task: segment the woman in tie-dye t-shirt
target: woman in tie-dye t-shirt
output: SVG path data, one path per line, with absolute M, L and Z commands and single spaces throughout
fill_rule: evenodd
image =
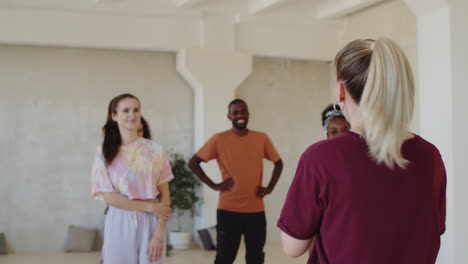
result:
M 95 156 L 92 173 L 92 198 L 103 200 L 111 207 L 106 217 L 104 234 L 103 257 L 105 263 L 117 264 L 122 263 L 165 263 L 165 250 L 164 241 L 167 221 L 170 214 L 169 200 L 170 202 L 168 182 L 173 178 L 167 154 L 161 144 L 138 136 L 137 131 L 141 121 L 140 108 L 140 102 L 135 96 L 128 94 L 123 94 L 114 98 L 109 104 L 107 120 L 103 128 L 104 142 L 97 149 Z M 159 195 L 159 202 L 155 202 L 155 197 Z

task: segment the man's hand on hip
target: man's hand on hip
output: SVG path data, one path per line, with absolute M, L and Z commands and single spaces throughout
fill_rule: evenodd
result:
M 233 179 L 230 177 L 222 182 L 214 185 L 213 188 L 214 190 L 219 191 L 227 191 L 231 190 L 235 183 Z
M 272 190 L 266 187 L 260 186 L 257 187 L 257 191 L 256 193 L 257 197 L 261 199 L 266 195 L 271 193 L 272 191 Z

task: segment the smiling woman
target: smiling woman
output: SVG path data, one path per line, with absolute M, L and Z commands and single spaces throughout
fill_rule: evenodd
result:
M 141 117 L 140 112 L 140 102 L 135 96 L 128 94 L 123 94 L 114 98 L 110 103 L 108 109 L 108 113 L 106 123 L 103 128 L 104 137 L 103 148 L 103 154 L 107 163 L 111 163 L 117 154 L 122 140 L 121 133 L 127 134 L 139 126 Z M 127 139 L 133 137 L 124 137 Z M 130 142 L 122 142 L 125 144 Z
M 123 94 L 113 98 L 109 105 L 106 123 L 103 128 L 104 140 L 103 144 L 97 148 L 92 173 L 92 198 L 103 200 L 110 206 L 106 218 L 104 236 L 104 243 L 102 252 L 104 263 L 156 263 L 160 264 L 165 263 L 165 239 L 166 225 L 170 212 L 169 182 L 173 177 L 167 154 L 161 144 L 139 136 L 138 131 L 141 124 L 140 101 L 134 96 L 130 94 Z M 161 202 L 155 202 L 155 198 L 159 195 Z

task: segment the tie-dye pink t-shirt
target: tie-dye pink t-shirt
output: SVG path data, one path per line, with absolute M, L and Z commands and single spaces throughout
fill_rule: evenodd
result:
M 92 172 L 91 189 L 91 195 L 94 199 L 103 200 L 101 192 L 117 192 L 126 196 L 130 199 L 154 199 L 159 193 L 156 186 L 174 179 L 167 154 L 164 150 L 162 145 L 154 141 L 143 138 L 140 138 L 129 144 L 122 144 L 117 155 L 109 166 L 106 167 L 104 157 L 102 151 L 102 146 L 99 146 L 96 151 Z

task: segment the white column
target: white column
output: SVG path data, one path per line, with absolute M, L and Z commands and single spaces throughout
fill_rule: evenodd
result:
M 465 0 L 449 0 L 450 16 L 451 54 L 452 98 L 452 102 L 449 106 L 452 112 L 452 135 L 451 135 L 453 146 L 453 168 L 451 182 L 451 188 L 453 201 L 451 208 L 453 231 L 454 242 L 453 247 L 454 253 L 453 257 L 454 263 L 468 263 L 468 190 L 468 174 L 466 168 L 467 163 L 468 137 L 468 90 L 467 86 L 468 68 L 468 7 L 468 2 Z
M 468 94 L 466 87 L 466 77 L 468 70 L 468 54 L 465 49 L 468 45 L 468 33 L 466 35 L 468 3 L 462 0 L 404 0 L 417 16 L 418 22 L 418 43 L 420 98 L 420 121 L 421 135 L 428 140 L 436 145 L 441 152 L 446 166 L 448 184 L 447 191 L 447 231 L 442 237 L 442 245 L 437 264 L 468 263 L 468 211 L 465 206 L 468 202 L 468 193 L 466 189 L 468 185 L 468 180 L 464 165 L 466 161 L 466 151 L 468 147 L 468 109 L 466 105 Z
M 177 70 L 193 89 L 194 93 L 194 152 L 198 151 L 213 134 L 230 128 L 231 124 L 227 118 L 227 107 L 230 101 L 234 99 L 236 89 L 252 71 L 252 54 L 236 52 L 236 22 L 231 18 L 207 14 L 202 14 L 200 25 L 200 38 L 199 48 L 184 49 L 177 52 Z M 202 190 L 202 203 L 198 214 L 195 218 L 195 229 L 212 226 L 216 224 L 216 212 L 218 200 L 218 193 L 203 185 Z M 221 182 L 221 175 L 215 160 L 201 165 L 208 176 L 215 182 Z
M 448 212 L 447 221 L 447 230 L 442 239 L 442 245 L 440 254 L 438 259 L 438 263 L 453 263 L 451 258 L 454 254 L 453 241 L 454 228 L 453 221 L 454 214 L 453 207 L 454 203 L 453 196 L 453 181 L 455 176 L 453 169 L 453 116 L 452 105 L 453 97 L 451 69 L 451 48 L 449 14 L 448 8 L 443 8 L 434 10 L 427 14 L 418 17 L 418 37 L 420 100 L 420 127 L 421 135 L 428 140 L 436 145 L 440 151 L 445 163 L 448 178 L 447 199 Z
M 229 102 L 234 99 L 236 89 L 252 71 L 252 56 L 248 54 L 224 51 L 216 51 L 205 49 L 188 49 L 179 51 L 177 55 L 177 70 L 181 75 L 194 89 L 194 151 L 197 151 L 213 134 L 230 128 L 231 126 L 227 117 L 227 107 Z M 218 193 L 203 185 L 203 202 L 199 216 L 196 217 L 195 222 L 196 228 L 206 227 L 211 226 L 216 224 L 216 211 L 218 199 Z M 221 182 L 221 177 L 219 169 L 215 161 L 211 161 L 203 167 L 208 176 L 215 182 Z

